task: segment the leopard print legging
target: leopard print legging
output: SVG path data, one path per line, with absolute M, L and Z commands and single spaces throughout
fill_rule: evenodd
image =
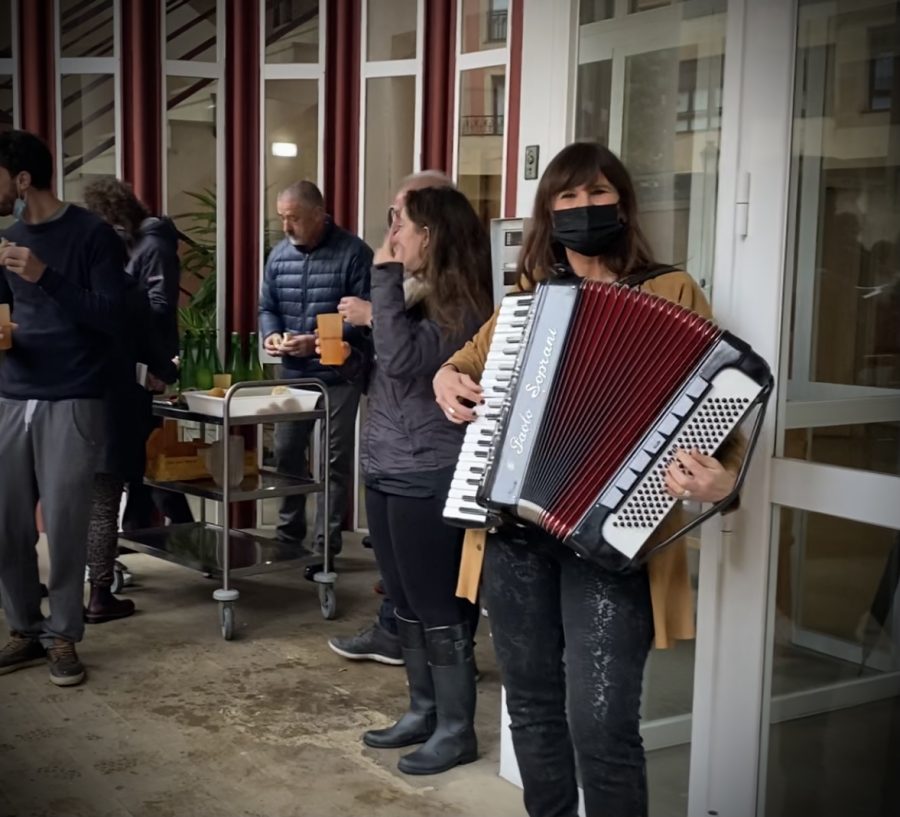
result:
M 102 587 L 111 587 L 114 576 L 114 567 L 118 545 L 118 520 L 120 503 L 124 486 L 123 480 L 117 476 L 99 473 L 95 475 L 92 510 L 88 536 L 88 556 L 89 578 L 92 585 Z

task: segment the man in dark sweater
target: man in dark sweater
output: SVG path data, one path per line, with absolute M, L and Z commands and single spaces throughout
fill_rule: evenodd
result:
M 330 455 L 329 508 L 325 510 L 323 494 L 318 493 L 315 551 L 319 551 L 327 519 L 331 555 L 340 552 L 342 522 L 349 496 L 355 434 L 355 421 L 362 384 L 360 378 L 347 379 L 333 368 L 321 364 L 315 353 L 316 316 L 321 313 L 337 313 L 340 300 L 347 295 L 368 299 L 373 251 L 359 238 L 336 225 L 325 213 L 322 194 L 312 182 L 301 180 L 278 194 L 277 211 L 286 237 L 274 247 L 267 260 L 260 302 L 260 330 L 267 353 L 282 359 L 282 375 L 287 378 L 312 377 L 321 379 L 328 387 L 330 407 Z M 276 435 L 276 454 L 279 470 L 301 477 L 308 477 L 307 452 L 312 423 L 279 423 Z M 305 495 L 284 498 L 277 535 L 283 541 L 299 546 L 306 536 Z M 345 323 L 345 339 L 353 345 L 362 342 L 360 330 Z
M 0 133 L 0 215 L 14 215 L 18 221 L 4 232 L 7 243 L 0 251 L 0 302 L 10 303 L 14 327 L 12 347 L 0 364 L 0 593 L 11 638 L 0 652 L 0 675 L 47 659 L 52 683 L 68 687 L 82 682 L 86 674 L 73 645 L 83 636 L 83 588 L 87 533 L 96 460 L 104 434 L 103 397 L 108 376 L 109 351 L 120 335 L 125 277 L 123 244 L 109 224 L 80 207 L 60 201 L 51 191 L 52 156 L 40 138 L 23 131 Z M 49 616 L 42 616 L 36 548 L 35 506 L 40 498 L 50 557 Z

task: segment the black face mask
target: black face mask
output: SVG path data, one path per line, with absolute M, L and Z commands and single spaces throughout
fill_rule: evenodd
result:
M 619 219 L 618 205 L 614 204 L 579 207 L 554 211 L 552 237 L 565 247 L 585 256 L 596 257 L 607 251 L 624 232 L 625 226 Z

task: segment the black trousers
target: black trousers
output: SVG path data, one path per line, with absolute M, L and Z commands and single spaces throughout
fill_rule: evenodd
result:
M 653 633 L 649 584 L 646 571 L 623 575 L 612 574 L 582 559 L 556 541 L 541 534 L 501 533 L 488 538 L 485 559 L 483 592 L 511 720 L 513 742 L 524 785 L 525 806 L 530 817 L 574 817 L 577 813 L 576 759 L 580 772 L 588 817 L 641 817 L 647 814 L 645 756 L 638 728 L 643 672 Z
M 426 628 L 460 624 L 466 617 L 462 601 L 455 596 L 461 554 L 463 531 L 446 525 L 441 518 L 446 497 L 414 498 L 384 493 L 375 489 L 366 488 L 366 505 L 369 528 L 378 564 L 388 596 L 392 599 L 399 615 L 407 619 L 421 621 Z

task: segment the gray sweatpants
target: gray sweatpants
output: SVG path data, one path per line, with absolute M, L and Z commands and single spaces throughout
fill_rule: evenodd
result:
M 83 638 L 83 590 L 88 526 L 91 512 L 95 467 L 105 428 L 102 400 L 84 399 L 54 401 L 16 400 L 0 398 L 0 596 L 9 629 L 38 638 L 48 646 L 55 637 L 75 642 Z M 34 511 L 39 498 L 50 555 L 49 601 L 50 616 L 42 616 L 36 544 L 38 537 Z

